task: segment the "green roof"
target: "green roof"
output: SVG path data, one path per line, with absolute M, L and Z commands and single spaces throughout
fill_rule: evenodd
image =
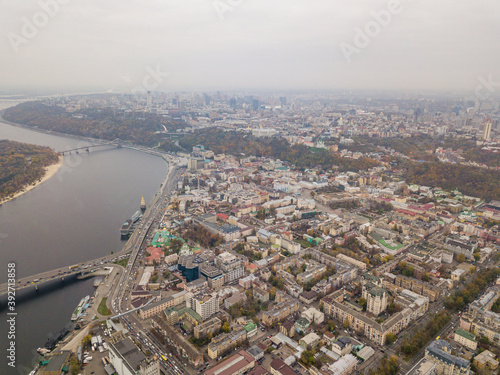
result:
M 165 309 L 164 312 L 166 316 L 170 316 L 173 312 L 177 311 L 175 307 L 169 307 Z
M 190 308 L 185 307 L 183 308 L 182 308 L 178 311 L 179 315 L 180 316 L 181 316 L 185 313 L 189 314 L 190 315 L 197 321 L 201 321 L 202 319 L 202 317 L 200 315 Z
M 251 322 L 248 322 L 245 326 L 244 328 L 247 333 L 253 331 L 257 327 L 255 323 Z
M 384 293 L 386 293 L 386 290 L 382 288 L 374 288 L 370 290 L 369 293 L 374 296 L 383 296 Z
M 304 328 L 308 328 L 310 325 L 310 324 L 309 320 L 303 317 L 301 317 L 294 323 L 300 327 Z
M 477 341 L 476 338 L 476 337 L 473 333 L 466 331 L 461 328 L 458 328 L 455 333 L 469 340 L 473 341 Z

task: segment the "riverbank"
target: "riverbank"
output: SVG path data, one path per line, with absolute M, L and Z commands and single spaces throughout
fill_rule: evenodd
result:
M 62 166 L 63 164 L 63 156 L 59 156 L 58 162 L 49 166 L 45 168 L 45 174 L 40 180 L 35 183 L 23 188 L 24 189 L 14 194 L 13 196 L 5 198 L 2 200 L 0 200 L 0 205 L 1 205 L 22 195 L 32 190 L 42 183 L 46 181 L 55 175 Z
M 69 138 L 82 141 L 89 142 L 89 145 L 102 143 L 109 142 L 109 140 L 99 139 L 81 136 L 65 133 L 43 129 L 41 128 L 28 126 L 23 124 L 10 121 L 3 118 L 3 112 L 8 108 L 0 109 L 0 122 L 4 123 L 11 126 L 20 128 L 40 133 L 45 134 L 67 138 Z
M 23 124 L 12 122 L 3 118 L 2 114 L 5 109 L 1 109 L 0 112 L 0 122 L 11 126 L 20 128 L 40 133 L 49 135 L 56 136 L 78 140 L 88 142 L 88 146 L 97 145 L 104 143 L 108 143 L 112 140 L 93 138 L 64 133 L 27 126 Z M 152 148 L 145 146 L 137 145 L 131 143 L 127 144 L 123 144 L 120 146 L 137 151 L 142 152 L 158 157 L 162 158 L 168 165 L 169 161 L 166 157 L 168 153 L 156 151 Z

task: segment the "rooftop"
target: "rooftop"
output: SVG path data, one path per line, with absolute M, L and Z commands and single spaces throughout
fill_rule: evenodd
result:
M 205 372 L 205 375 L 231 375 L 237 372 L 254 361 L 253 357 L 245 351 L 242 350 L 238 353 L 230 357 L 221 363 Z
M 50 360 L 50 361 L 44 371 L 55 371 L 59 372 L 62 368 L 68 359 L 70 354 L 70 351 L 62 351 L 61 353 L 53 356 Z
M 476 337 L 473 333 L 466 331 L 461 328 L 458 328 L 455 333 L 469 340 L 473 341 L 477 341 L 476 338 Z

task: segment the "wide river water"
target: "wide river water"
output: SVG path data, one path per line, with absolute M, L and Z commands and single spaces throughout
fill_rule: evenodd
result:
M 0 283 L 6 282 L 7 263 L 15 261 L 18 278 L 80 262 L 120 251 L 124 244 L 120 237 L 119 230 L 123 222 L 139 209 L 141 195 L 148 203 L 159 188 L 167 171 L 167 163 L 155 156 L 128 149 L 107 148 L 66 156 L 60 170 L 51 178 L 25 194 L 0 206 Z M 34 349 L 43 345 L 50 334 L 60 331 L 69 322 L 72 313 L 81 298 L 93 292 L 92 280 L 86 280 L 17 305 L 16 344 L 17 370 L 7 366 L 7 311 L 1 311 L 0 336 L 0 374 L 28 374 L 39 359 Z M 86 144 L 76 139 L 41 133 L 13 126 L 0 122 L 0 138 L 50 147 L 57 151 L 67 150 Z

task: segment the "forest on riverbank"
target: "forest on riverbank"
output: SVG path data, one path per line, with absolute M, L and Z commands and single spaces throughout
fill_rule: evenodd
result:
M 5 140 L 0 140 L 0 201 L 13 195 L 23 190 L 30 185 L 35 184 L 45 176 L 45 168 L 58 162 L 59 158 L 58 154 L 48 147 L 39 146 L 11 141 Z
M 67 112 L 60 106 L 49 106 L 39 101 L 22 103 L 4 111 L 3 118 L 8 121 L 30 127 L 78 136 L 109 140 L 119 139 L 141 145 L 153 147 L 159 144 L 165 136 L 157 132 L 162 131 L 175 132 L 184 122 L 150 113 L 117 112 L 108 107 L 102 108 L 89 108 L 80 110 L 77 115 Z

